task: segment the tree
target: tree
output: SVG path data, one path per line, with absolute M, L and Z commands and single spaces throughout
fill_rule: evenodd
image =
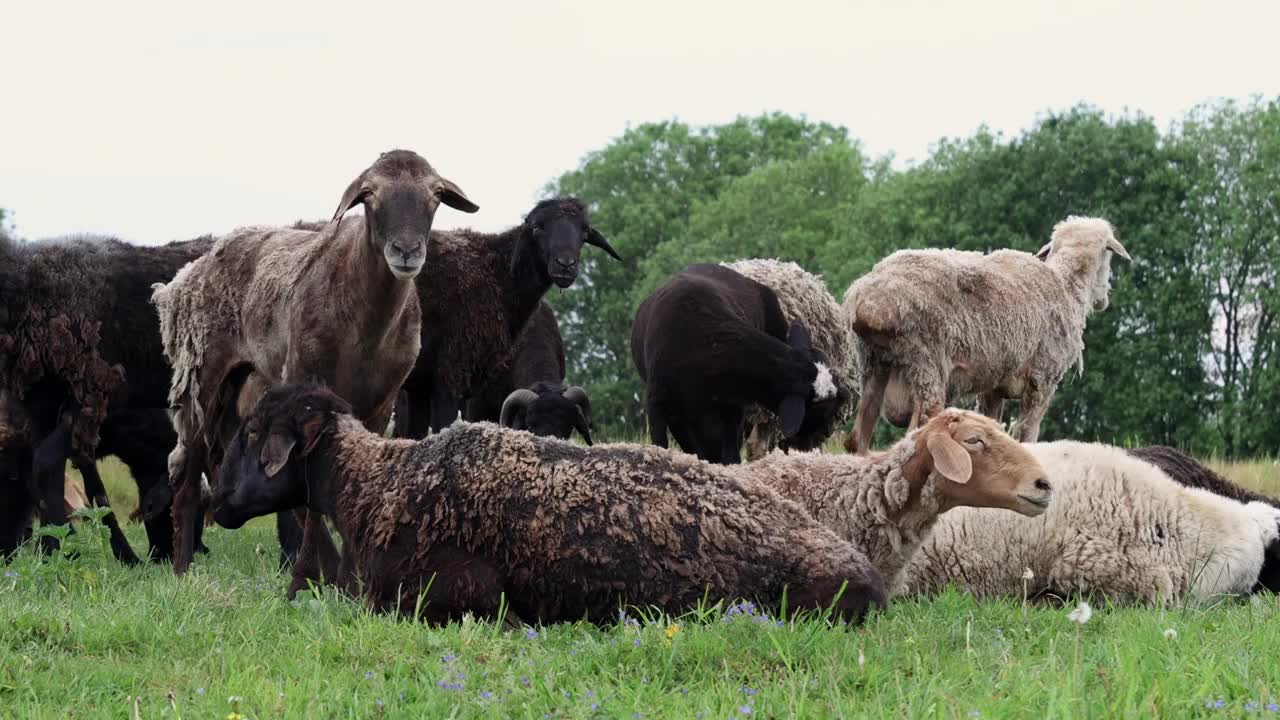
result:
M 676 121 L 643 125 L 630 129 L 602 150 L 589 154 L 579 168 L 563 175 L 547 188 L 551 193 L 576 195 L 592 207 L 593 221 L 625 259 L 623 264 L 583 255 L 583 275 L 572 290 L 548 297 L 557 311 L 565 341 L 571 380 L 591 387 L 595 420 L 616 433 L 638 434 L 643 425 L 638 398 L 639 384 L 630 360 L 629 337 L 634 310 L 634 286 L 641 280 L 646 260 L 660 244 L 685 237 L 690 213 L 697 202 L 713 199 L 733 180 L 774 161 L 801 158 L 833 144 L 848 143 L 845 129 L 779 114 L 740 118 L 728 124 L 695 129 Z
M 1182 125 L 1180 143 L 1199 163 L 1192 195 L 1187 204 L 1201 252 L 1194 269 L 1209 279 L 1214 327 L 1211 356 L 1213 376 L 1220 392 L 1217 428 L 1225 454 L 1232 456 L 1274 452 L 1280 440 L 1280 420 L 1272 409 L 1280 398 L 1280 330 L 1276 322 L 1280 307 L 1280 292 L 1277 288 L 1277 269 L 1280 265 L 1280 104 L 1255 100 L 1242 107 L 1231 101 L 1205 105 L 1192 111 Z

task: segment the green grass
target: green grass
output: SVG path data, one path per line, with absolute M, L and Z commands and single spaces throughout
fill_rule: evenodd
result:
M 1097 608 L 1078 636 L 1063 607 L 1023 607 L 1019 601 L 980 603 L 956 592 L 928 601 L 900 601 L 859 628 L 830 627 L 818 617 L 780 626 L 739 615 L 726 622 L 721 611 L 600 630 L 577 623 L 508 633 L 483 622 L 432 629 L 398 618 L 368 614 L 354 601 L 326 592 L 286 602 L 271 522 L 260 520 L 239 531 L 207 530 L 211 555 L 199 558 L 190 576 L 176 580 L 166 567 L 123 568 L 108 557 L 96 533 L 83 531 L 68 543 L 81 551 L 76 561 L 22 553 L 0 576 L 0 718 L 197 718 L 377 717 L 654 718 L 913 717 L 956 718 L 1280 717 L 1266 707 L 1280 698 L 1280 600 L 1273 596 L 1163 609 Z M 106 465 L 106 476 L 119 509 L 128 513 L 127 478 L 118 466 Z M 1228 466 L 1231 477 L 1276 482 L 1270 463 Z M 141 527 L 127 527 L 136 548 L 146 547 Z

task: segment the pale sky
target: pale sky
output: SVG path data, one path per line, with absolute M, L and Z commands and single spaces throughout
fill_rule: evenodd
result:
M 19 235 L 34 238 L 86 231 L 113 234 L 134 242 L 156 243 L 244 226 L 330 217 L 346 184 L 384 150 L 405 146 L 423 155 L 482 207 L 475 216 L 441 208 L 435 227 L 503 228 L 519 221 L 548 182 L 633 124 L 675 118 L 700 125 L 776 110 L 846 126 L 873 154 L 920 160 L 938 138 L 969 135 L 982 123 L 1011 135 L 1030 125 L 1039 113 L 1087 101 L 1111 112 L 1137 108 L 1164 126 L 1203 100 L 1280 92 L 1280 3 L 1274 2 L 823 2 L 672 1 L 327 3 L 259 0 L 80 2 L 3 0 L 0 42 L 0 206 L 10 210 Z

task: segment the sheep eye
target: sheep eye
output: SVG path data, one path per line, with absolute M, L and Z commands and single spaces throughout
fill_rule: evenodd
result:
M 962 441 L 966 444 L 975 447 L 981 447 L 985 446 L 984 441 L 980 438 L 976 437 L 972 437 Z

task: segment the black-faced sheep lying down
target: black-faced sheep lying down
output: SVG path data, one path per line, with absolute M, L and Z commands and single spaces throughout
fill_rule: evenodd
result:
M 611 621 L 622 603 L 680 613 L 707 599 L 751 598 L 776 608 L 785 594 L 790 609 L 834 607 L 838 615 L 854 622 L 885 601 L 882 578 L 863 555 L 768 488 L 682 454 L 636 445 L 610 445 L 589 449 L 484 423 L 455 425 L 423 441 L 387 440 L 366 430 L 350 414 L 349 406 L 327 390 L 311 386 L 280 386 L 267 393 L 229 446 L 214 503 L 215 521 L 233 529 L 253 517 L 303 503 L 333 518 L 343 538 L 343 586 L 362 590 L 371 608 L 412 612 L 420 593 L 426 590 L 425 618 L 441 622 L 467 612 L 496 617 L 503 593 L 512 610 L 525 621 Z
M 1020 596 L 1025 586 L 1030 595 L 1098 595 L 1119 602 L 1167 602 L 1186 597 L 1200 599 L 1251 592 L 1257 586 L 1268 548 L 1280 537 L 1280 510 L 1265 503 L 1241 503 L 1205 490 L 1180 486 L 1156 467 L 1111 446 L 1064 441 L 1026 445 L 1053 477 L 1056 498 L 1043 516 L 1025 519 L 1009 513 L 977 508 L 957 508 L 944 515 L 893 586 L 894 593 L 933 593 L 952 583 L 979 596 Z
M 1159 468 L 1174 481 L 1185 487 L 1198 488 L 1244 503 L 1258 502 L 1280 508 L 1280 499 L 1250 490 L 1225 478 L 1183 451 L 1168 446 L 1152 446 L 1128 450 L 1130 454 Z M 1264 589 L 1273 592 L 1280 592 L 1280 537 L 1266 546 L 1265 557 L 1255 591 Z
M 427 248 L 427 262 L 435 271 L 418 279 L 417 289 L 422 312 L 421 350 L 414 368 L 403 384 L 406 402 L 397 407 L 396 435 L 419 439 L 456 421 L 464 402 L 498 377 L 511 363 L 514 342 L 552 285 L 567 289 L 576 279 L 583 244 L 593 245 L 616 259 L 621 259 L 600 232 L 591 225 L 587 207 L 576 198 L 565 197 L 540 201 L 519 225 L 500 233 L 482 233 L 467 229 L 432 233 Z
M 798 321 L 788 325 L 774 290 L 729 268 L 712 264 L 692 265 L 658 288 L 639 306 L 630 338 L 633 361 L 646 387 L 646 405 L 651 441 L 666 448 L 669 430 L 683 449 L 713 463 L 739 463 L 743 437 L 745 411 L 754 404 L 772 409 L 779 418 L 782 438 L 800 448 L 814 445 L 801 431 L 830 432 L 825 419 L 838 411 L 842 389 L 836 383 L 824 353 L 814 348 L 808 328 Z
M 951 509 L 964 506 L 1008 509 L 1029 517 L 1042 514 L 1053 496 L 1047 472 L 1031 453 L 1005 433 L 995 421 L 973 412 L 949 408 L 876 457 L 809 452 L 785 454 L 777 450 L 763 459 L 743 466 L 740 472 L 777 490 L 781 495 L 800 504 L 818 520 L 866 554 L 890 585 L 941 517 Z

